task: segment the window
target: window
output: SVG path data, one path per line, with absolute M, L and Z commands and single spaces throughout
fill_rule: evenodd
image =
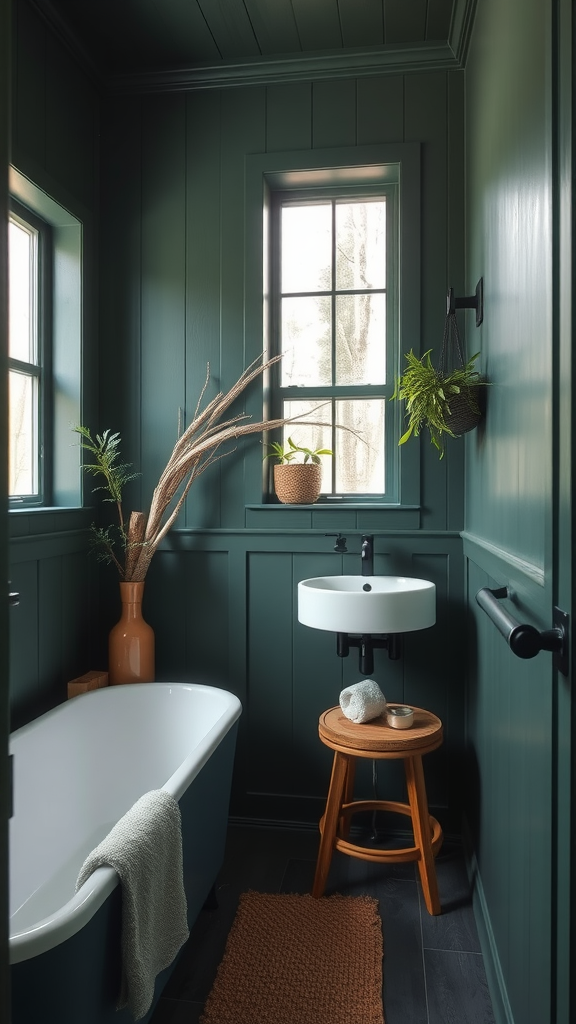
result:
M 368 189 L 346 189 L 342 195 L 323 188 L 306 193 L 277 192 L 272 207 L 273 338 L 282 357 L 274 390 L 279 415 L 320 421 L 322 426 L 288 426 L 284 433 L 311 448 L 331 448 L 336 457 L 323 457 L 322 491 L 327 500 L 354 499 L 394 500 L 397 433 L 395 411 L 388 412 L 398 359 L 398 304 L 396 294 L 398 251 L 398 235 L 395 185 Z
M 310 445 L 294 424 L 286 434 L 307 446 L 329 447 L 336 452 L 336 459 L 324 458 L 323 494 L 308 520 L 322 529 L 345 503 L 348 507 L 348 519 L 360 530 L 382 523 L 400 529 L 417 527 L 420 521 L 420 448 L 418 444 L 398 446 L 403 420 L 401 403 L 390 401 L 405 350 L 420 351 L 423 336 L 420 311 L 421 288 L 420 145 L 414 142 L 251 154 L 246 157 L 244 198 L 246 235 L 244 330 L 244 352 L 247 363 L 263 350 L 268 355 L 287 350 L 263 384 L 263 413 L 267 418 L 296 410 L 298 402 L 308 411 L 324 404 L 323 433 L 312 435 Z M 255 450 L 247 477 L 247 522 L 273 524 L 279 512 L 292 518 L 291 511 L 272 502 L 272 459 L 262 464 Z M 299 252 L 285 276 L 282 267 L 283 210 L 286 214 L 285 234 L 291 231 Z M 368 434 L 379 455 L 375 457 L 364 436 L 355 449 L 346 449 L 347 432 L 336 428 L 341 421 Z M 315 217 L 327 219 L 324 242 L 307 230 Z M 347 362 L 345 344 L 338 333 L 343 322 L 354 344 Z M 371 352 L 363 356 L 355 342 L 359 337 Z M 365 222 L 364 243 L 354 232 Z
M 73 210 L 67 197 L 65 206 L 14 167 L 10 167 L 9 264 L 9 300 L 10 308 L 8 369 L 10 398 L 9 443 L 9 491 L 11 512 L 18 513 L 46 509 L 79 507 L 82 501 L 81 449 L 71 442 L 71 426 L 82 421 L 82 405 L 91 402 L 90 391 L 82 398 L 82 364 L 89 382 L 92 366 L 83 341 L 85 321 L 89 337 L 95 322 L 93 292 L 83 288 L 85 254 L 90 258 L 94 250 L 92 225 L 89 212 L 75 202 Z
M 18 204 L 13 203 L 9 218 L 9 494 L 12 503 L 43 503 L 45 489 L 44 454 L 47 436 L 48 388 L 47 383 L 50 362 L 49 327 L 50 227 Z

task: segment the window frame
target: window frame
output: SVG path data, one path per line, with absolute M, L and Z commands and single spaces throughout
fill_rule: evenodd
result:
M 34 167 L 34 179 L 12 164 L 9 168 L 9 193 L 11 198 L 51 227 L 52 279 L 49 294 L 51 305 L 50 317 L 52 334 L 49 394 L 50 422 L 50 444 L 45 446 L 45 460 L 50 478 L 50 487 L 45 490 L 43 503 L 30 504 L 15 502 L 8 507 L 12 517 L 64 512 L 83 507 L 83 484 L 81 450 L 71 439 L 71 426 L 94 418 L 97 398 L 97 323 L 95 243 L 96 237 L 94 219 L 90 210 L 38 168 Z M 13 525 L 12 529 L 19 530 L 25 527 Z
M 320 503 L 347 504 L 357 502 L 372 504 L 398 503 L 398 442 L 400 435 L 400 420 L 397 407 L 389 405 L 399 365 L 399 335 L 398 268 L 400 247 L 398 205 L 399 183 L 391 173 L 387 182 L 368 185 L 357 183 L 343 186 L 321 185 L 298 189 L 276 189 L 270 195 L 269 240 L 270 301 L 269 306 L 270 323 L 269 334 L 271 355 L 279 354 L 281 345 L 281 211 L 286 205 L 354 199 L 386 198 L 386 282 L 384 290 L 386 298 L 386 381 L 382 384 L 312 386 L 281 386 L 281 364 L 274 365 L 270 374 L 270 411 L 273 418 L 282 418 L 284 401 L 333 401 L 358 398 L 383 399 L 385 403 L 384 422 L 384 461 L 385 479 L 383 492 L 342 492 L 335 489 L 336 460 L 331 458 L 332 490 L 321 494 Z M 332 418 L 330 447 L 336 451 L 338 430 Z M 273 501 L 274 489 L 269 479 L 268 498 Z M 331 292 L 333 296 L 339 293 L 333 280 Z
M 383 184 L 389 180 L 391 171 L 400 177 L 398 210 L 400 243 L 399 279 L 398 284 L 400 350 L 420 352 L 421 322 L 421 179 L 422 145 L 417 142 L 348 146 L 333 148 L 265 152 L 246 154 L 244 173 L 244 291 L 243 355 L 245 364 L 270 353 L 269 279 L 267 274 L 270 204 L 275 190 L 308 188 L 312 185 Z M 304 522 L 324 531 L 345 508 L 346 520 L 358 528 L 378 527 L 395 529 L 418 528 L 420 523 L 421 445 L 402 445 L 398 452 L 398 502 L 367 503 L 355 500 L 344 502 L 318 502 L 308 514 L 296 508 L 269 502 L 270 458 L 263 463 L 260 445 L 247 454 L 244 470 L 247 521 L 250 525 L 272 527 L 281 521 L 300 529 Z M 270 383 L 264 378 L 261 399 L 256 395 L 247 399 L 247 412 L 255 417 L 270 414 Z
M 12 356 L 8 345 L 8 370 L 14 370 L 36 379 L 38 388 L 36 433 L 36 460 L 37 492 L 30 494 L 8 494 L 9 508 L 18 507 L 31 508 L 50 504 L 52 494 L 52 306 L 53 270 L 53 243 L 51 225 L 11 195 L 9 201 L 9 222 L 21 223 L 24 228 L 32 229 L 36 236 L 36 306 L 35 310 L 36 348 L 36 362 L 23 361 Z

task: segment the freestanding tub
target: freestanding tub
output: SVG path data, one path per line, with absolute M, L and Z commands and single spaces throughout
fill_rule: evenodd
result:
M 84 859 L 125 812 L 148 790 L 164 788 L 178 800 L 182 817 L 184 877 L 190 927 L 209 894 L 223 860 L 236 733 L 242 705 L 234 695 L 216 687 L 195 684 L 150 683 L 105 688 L 76 698 L 61 705 L 12 734 L 10 748 L 14 758 L 14 814 L 10 824 L 10 950 L 13 1024 L 127 1024 L 133 1020 L 127 1009 L 115 1011 L 120 982 L 121 893 L 118 877 L 111 867 L 98 868 L 75 895 L 75 882 Z M 153 1005 L 143 1021 L 149 1020 L 157 999 L 173 967 L 158 976 Z

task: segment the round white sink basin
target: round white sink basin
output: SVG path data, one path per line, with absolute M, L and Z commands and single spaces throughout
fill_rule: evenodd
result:
M 304 580 L 298 583 L 298 621 L 310 627 L 329 631 L 360 634 L 384 634 L 414 631 L 432 626 L 436 619 L 436 587 L 431 581 L 399 576 L 327 576 Z

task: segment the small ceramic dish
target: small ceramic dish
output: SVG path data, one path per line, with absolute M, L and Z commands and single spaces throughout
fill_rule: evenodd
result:
M 397 729 L 407 729 L 413 725 L 414 717 L 414 712 L 411 707 L 400 705 L 388 705 L 386 709 L 386 716 L 388 725 Z

